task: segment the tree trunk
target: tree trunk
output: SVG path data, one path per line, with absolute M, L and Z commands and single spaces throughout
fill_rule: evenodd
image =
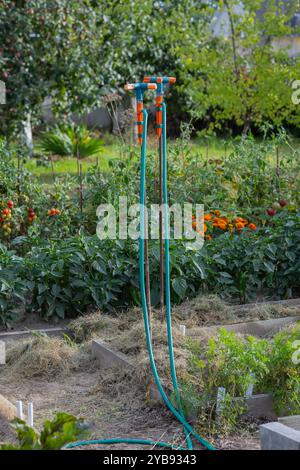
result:
M 30 113 L 28 113 L 25 121 L 22 121 L 23 128 L 24 134 L 24 140 L 25 144 L 27 147 L 28 148 L 30 157 L 32 157 L 33 153 L 33 145 L 32 132 L 31 121 L 31 117 Z

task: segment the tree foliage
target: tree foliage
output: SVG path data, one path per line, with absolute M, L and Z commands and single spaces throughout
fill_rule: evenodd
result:
M 117 88 L 121 88 L 126 81 L 140 80 L 144 74 L 175 74 L 179 79 L 178 84 L 173 90 L 176 113 L 180 108 L 201 118 L 209 116 L 211 125 L 219 127 L 226 121 L 241 126 L 260 125 L 265 119 L 279 125 L 285 122 L 299 124 L 299 112 L 291 100 L 291 82 L 300 76 L 299 60 L 289 59 L 285 51 L 274 51 L 271 40 L 291 34 L 290 20 L 297 7 L 297 2 L 268 1 L 258 0 L 221 0 L 217 1 L 175 0 L 77 0 L 0 0 L 0 77 L 7 85 L 7 104 L 0 107 L 0 131 L 9 132 L 30 114 L 37 122 L 40 115 L 41 105 L 45 98 L 51 96 L 55 112 L 60 114 L 83 113 L 99 105 L 103 94 Z M 226 14 L 229 32 L 225 35 L 212 35 L 212 26 L 216 14 Z
M 230 122 L 247 130 L 252 125 L 259 126 L 267 120 L 278 126 L 284 123 L 300 124 L 299 110 L 293 104 L 291 98 L 292 91 L 291 84 L 300 74 L 300 59 L 289 58 L 286 50 L 281 49 L 277 50 L 274 46 L 274 40 L 288 36 L 295 32 L 291 26 L 291 19 L 297 8 L 297 2 L 280 2 L 273 0 L 266 2 L 262 0 L 220 0 L 208 5 L 207 11 L 211 13 L 211 24 L 214 25 L 214 16 L 217 11 L 220 25 L 218 34 L 213 34 L 213 26 L 204 47 L 199 47 L 198 38 L 182 45 L 181 56 L 185 64 L 182 75 L 182 80 L 189 93 L 189 104 L 197 117 L 202 118 L 210 114 L 210 127 L 221 128 L 224 122 Z
M 33 119 L 40 116 L 40 106 L 46 97 L 51 96 L 54 106 L 54 111 L 61 113 L 85 112 L 98 105 L 101 101 L 102 94 L 109 89 L 123 86 L 126 81 L 141 80 L 144 74 L 169 74 L 174 72 L 178 62 L 175 48 L 181 40 L 181 35 L 189 34 L 190 18 L 194 15 L 196 2 L 192 0 L 185 0 L 179 3 L 174 0 L 157 1 L 147 0 L 114 0 L 110 2 L 103 0 L 70 0 L 2 0 L 0 12 L 0 67 L 0 77 L 7 85 L 7 104 L 2 109 L 2 130 L 9 131 L 30 113 Z

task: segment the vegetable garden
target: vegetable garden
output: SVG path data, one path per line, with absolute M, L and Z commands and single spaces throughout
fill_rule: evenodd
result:
M 174 451 L 209 449 L 266 449 L 263 433 L 282 419 L 300 419 L 300 200 L 299 85 L 299 9 L 295 2 L 268 0 L 175 1 L 125 0 L 116 2 L 51 0 L 2 1 L 0 11 L 0 450 L 53 450 L 78 448 L 118 450 L 139 450 L 149 445 Z M 203 236 L 203 247 L 191 249 L 186 228 L 181 238 L 175 236 L 175 216 L 169 208 L 191 204 L 190 227 L 193 235 Z M 121 198 L 126 199 L 126 236 L 100 236 L 101 208 L 114 207 L 115 226 L 122 222 Z M 162 206 L 158 221 L 159 238 L 144 237 L 151 203 Z M 130 237 L 128 226 L 135 219 L 130 209 L 139 205 L 138 238 Z M 293 427 L 294 444 L 278 443 L 273 448 L 300 448 L 300 431 Z M 204 205 L 200 218 L 196 205 Z M 27 414 L 21 407 L 29 401 Z
M 20 155 L 1 140 L 1 203 L 2 207 L 1 228 L 1 324 L 13 322 L 14 316 L 33 310 L 45 318 L 63 318 L 85 313 L 93 308 L 110 309 L 138 304 L 137 283 L 138 272 L 136 242 L 129 240 L 99 240 L 96 235 L 96 209 L 100 203 L 117 203 L 119 196 L 128 195 L 129 204 L 137 202 L 138 180 L 130 176 L 138 172 L 138 160 L 135 152 L 129 149 L 125 157 L 110 159 L 108 171 L 103 172 L 94 165 L 82 176 L 68 176 L 56 177 L 52 185 L 42 183 L 25 169 Z M 286 141 L 278 143 L 277 138 L 258 143 L 251 139 L 235 143 L 223 158 L 209 159 L 193 150 L 185 137 L 171 146 L 170 171 L 170 203 L 188 200 L 194 203 L 205 201 L 205 244 L 203 250 L 195 253 L 186 252 L 184 241 L 171 241 L 171 273 L 173 298 L 177 302 L 200 293 L 214 292 L 240 303 L 270 298 L 275 299 L 295 297 L 299 291 L 300 267 L 299 173 L 300 163 L 298 149 L 291 147 L 285 135 Z M 152 295 L 154 306 L 158 300 L 159 275 L 157 245 L 154 240 L 151 244 L 151 263 Z M 155 171 L 150 169 L 147 192 L 155 197 Z M 276 150 L 280 144 L 280 166 L 276 166 Z M 193 220 L 193 227 L 197 231 L 197 221 Z

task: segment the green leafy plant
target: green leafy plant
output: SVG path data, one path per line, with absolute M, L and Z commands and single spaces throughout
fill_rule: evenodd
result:
M 103 143 L 101 140 L 93 137 L 85 126 L 77 126 L 72 124 L 68 126 L 66 125 L 60 127 L 56 127 L 52 130 L 43 133 L 40 142 L 40 146 L 42 150 L 53 155 L 70 156 L 81 158 L 97 155 L 102 151 Z
M 67 413 L 59 412 L 56 415 L 52 421 L 46 420 L 40 433 L 26 424 L 26 422 L 17 418 L 12 421 L 12 425 L 17 433 L 18 445 L 6 444 L 0 446 L 0 450 L 58 450 L 68 443 L 73 442 L 87 435 L 87 426 L 82 419 L 79 419 Z
M 189 397 L 189 406 L 196 412 L 200 424 L 209 426 L 211 432 L 230 430 L 239 425 L 239 420 L 245 409 L 244 397 L 250 384 L 254 384 L 254 393 L 269 393 L 273 396 L 275 408 L 279 415 L 283 414 L 288 415 L 298 414 L 300 410 L 300 382 L 299 365 L 293 359 L 296 343 L 300 337 L 300 323 L 295 326 L 278 333 L 271 339 L 259 339 L 252 336 L 245 338 L 240 338 L 232 332 L 227 332 L 224 328 L 220 330 L 218 335 L 209 339 L 208 344 L 204 347 L 194 341 L 188 340 L 188 348 L 191 354 L 188 371 L 183 386 L 184 394 Z M 217 393 L 219 387 L 224 387 L 226 391 L 220 412 L 216 417 Z M 215 416 L 215 422 L 210 421 Z

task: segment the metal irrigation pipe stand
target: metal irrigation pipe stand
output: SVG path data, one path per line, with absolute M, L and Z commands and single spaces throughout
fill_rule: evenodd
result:
M 172 333 L 170 286 L 169 248 L 168 192 L 167 183 L 167 151 L 166 128 L 166 105 L 163 100 L 164 90 L 164 84 L 175 83 L 176 79 L 172 77 L 145 77 L 143 83 L 127 84 L 125 90 L 135 92 L 137 100 L 137 116 L 138 136 L 141 147 L 140 182 L 140 221 L 139 260 L 141 300 L 148 353 L 152 372 L 157 387 L 167 407 L 182 425 L 185 433 L 187 447 L 178 447 L 166 442 L 156 442 L 152 440 L 124 438 L 88 440 L 68 444 L 63 448 L 71 448 L 95 444 L 107 444 L 124 443 L 157 446 L 177 450 L 188 450 L 193 449 L 191 436 L 206 448 L 210 450 L 215 450 L 214 446 L 201 437 L 187 421 L 183 412 L 178 384 L 174 357 Z M 145 212 L 146 194 L 146 162 L 148 112 L 143 108 L 143 98 L 144 92 L 149 89 L 156 90 L 156 126 L 159 143 L 160 189 L 160 197 L 164 212 L 164 224 L 160 223 L 160 266 L 161 308 L 163 312 L 163 300 L 165 296 L 165 314 L 167 326 L 168 345 L 170 366 L 174 392 L 176 397 L 177 408 L 172 404 L 163 387 L 156 366 L 152 346 L 150 324 L 150 285 L 148 261 L 148 249 Z

